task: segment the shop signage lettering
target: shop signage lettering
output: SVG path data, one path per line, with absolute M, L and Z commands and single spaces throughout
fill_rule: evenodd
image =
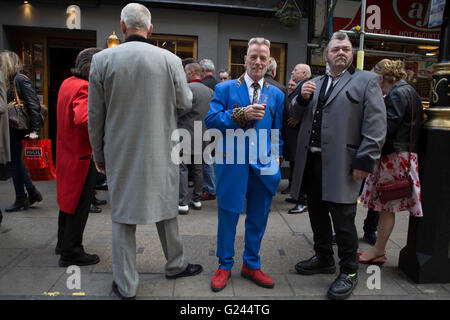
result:
M 69 5 L 71 6 L 67 7 L 66 13 L 68 14 L 66 22 L 66 27 L 69 29 L 81 29 L 81 10 L 79 6 L 75 5 Z
M 365 28 L 367 32 L 382 34 L 399 35 L 404 36 L 426 38 L 439 39 L 440 33 L 440 27 L 428 27 L 432 0 L 393 0 L 389 1 L 373 0 L 367 0 L 366 11 L 366 19 Z M 338 1 L 333 19 L 333 32 L 340 30 L 349 30 L 356 25 L 360 25 L 361 17 L 361 1 Z

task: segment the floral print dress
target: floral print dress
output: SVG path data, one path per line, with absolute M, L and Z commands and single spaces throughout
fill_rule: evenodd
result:
M 369 175 L 366 179 L 363 191 L 360 200 L 364 207 L 372 209 L 376 211 L 383 211 L 392 212 L 409 211 L 412 216 L 419 217 L 423 216 L 421 201 L 421 192 L 418 169 L 418 158 L 416 153 L 403 152 L 391 153 L 393 154 L 384 155 L 377 162 L 373 173 Z M 409 177 L 413 187 L 411 197 L 383 202 L 379 197 L 376 190 L 376 184 L 399 181 L 405 178 L 408 170 L 408 156 L 410 156 L 410 164 Z

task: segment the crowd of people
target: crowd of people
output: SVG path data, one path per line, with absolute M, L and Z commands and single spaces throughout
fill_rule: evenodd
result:
M 264 288 L 274 288 L 273 278 L 262 271 L 260 249 L 269 216 L 272 199 L 276 193 L 281 179 L 280 165 L 283 160 L 289 163 L 289 184 L 281 193 L 290 196 L 285 200 L 295 204 L 288 214 L 308 212 L 313 234 L 315 255 L 295 265 L 295 270 L 303 275 L 336 273 L 333 244 L 337 244 L 340 271 L 327 293 L 330 299 L 347 299 L 358 282 L 358 263 L 383 264 L 386 260 L 386 244 L 393 229 L 396 212 L 408 210 L 412 216 L 422 216 L 418 162 L 419 133 L 423 120 L 420 97 L 405 80 L 406 75 L 401 62 L 383 59 L 370 72 L 354 68 L 352 45 L 345 33 L 334 33 L 325 49 L 326 74 L 312 79 L 311 68 L 305 63 L 296 64 L 286 87 L 276 81 L 277 63 L 270 55 L 270 40 L 259 37 L 250 39 L 244 61 L 246 73 L 233 80 L 225 68 L 218 72 L 220 81 L 216 80 L 214 63 L 210 60 L 180 59 L 168 51 L 149 44 L 153 28 L 150 11 L 143 5 L 132 3 L 122 9 L 120 20 L 124 43 L 112 49 L 87 48 L 78 54 L 72 74 L 60 87 L 57 104 L 57 201 L 59 206 L 58 237 L 55 253 L 60 255 L 59 266 L 97 264 L 100 260 L 99 255 L 86 253 L 83 246 L 83 235 L 100 175 L 106 178 L 111 203 L 113 291 L 121 299 L 134 299 L 140 281 L 136 266 L 136 225 L 155 223 L 166 260 L 165 275 L 168 279 L 198 275 L 204 267 L 189 262 L 183 253 L 183 244 L 178 229 L 177 214 L 189 214 L 189 209 L 202 210 L 202 201 L 217 199 L 218 213 L 217 246 L 218 268 L 211 280 L 211 288 L 215 293 L 226 287 L 234 264 L 236 227 L 241 214 L 245 214 L 245 243 L 241 276 Z M 39 103 L 31 81 L 23 73 L 21 60 L 14 52 L 4 51 L 0 53 L 0 163 L 9 163 L 16 196 L 15 202 L 5 212 L 24 210 L 43 199 L 33 184 L 22 162 L 22 140 L 39 138 Z M 200 148 L 182 149 L 180 165 L 170 160 L 176 143 L 170 139 L 176 129 L 185 129 L 193 139 L 195 122 L 203 123 L 202 130 L 215 130 L 224 134 L 230 129 L 247 133 L 244 140 L 219 139 L 217 148 L 204 159 L 205 144 Z M 25 103 L 30 120 L 30 130 L 20 130 L 8 125 L 8 104 L 15 99 L 14 89 Z M 407 178 L 411 186 L 410 195 L 386 201 L 379 196 L 378 186 Z M 369 209 L 363 235 L 373 246 L 369 251 L 358 253 L 358 239 L 355 221 L 358 198 Z M 268 147 L 255 155 L 250 152 L 253 145 L 260 145 L 262 139 Z M 236 158 L 239 151 L 245 150 L 245 162 L 240 164 Z

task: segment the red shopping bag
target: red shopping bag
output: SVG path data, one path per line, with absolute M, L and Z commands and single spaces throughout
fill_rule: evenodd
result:
M 56 174 L 52 158 L 51 139 L 41 139 L 39 140 L 23 140 L 23 150 L 25 162 L 25 166 L 29 173 L 31 179 L 35 181 L 52 180 L 56 178 Z

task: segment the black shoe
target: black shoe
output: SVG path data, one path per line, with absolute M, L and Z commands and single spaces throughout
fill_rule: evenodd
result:
M 102 209 L 98 207 L 97 207 L 93 204 L 90 205 L 90 211 L 88 212 L 93 213 L 101 213 L 102 211 Z
M 281 191 L 281 194 L 285 195 L 283 194 L 289 194 L 290 192 L 290 186 L 288 186 L 288 187 Z
M 306 275 L 319 274 L 331 274 L 335 273 L 336 269 L 336 268 L 333 262 L 333 264 L 326 264 L 321 261 L 317 255 L 316 255 L 309 259 L 310 260 L 301 261 L 295 265 L 295 270 L 300 274 Z
M 113 281 L 112 285 L 112 289 L 115 295 L 119 297 L 120 299 L 125 300 L 136 300 L 136 296 L 128 297 L 123 296 L 120 292 L 116 283 Z
M 105 205 L 107 204 L 107 200 L 101 200 L 96 198 L 96 196 L 94 196 L 93 201 L 93 205 L 96 206 Z
M 290 203 L 297 204 L 298 202 L 299 201 L 293 198 L 289 197 L 290 198 L 286 198 L 285 201 Z
M 106 179 L 105 181 L 101 183 L 96 185 L 95 189 L 98 190 L 108 190 L 108 187 Z
M 29 206 L 30 206 L 37 202 L 39 203 L 40 202 L 44 199 L 43 198 L 40 192 L 35 188 L 31 190 L 28 190 L 28 194 Z
M 307 211 L 307 206 L 301 204 L 297 204 L 296 206 L 288 211 L 289 214 L 299 214 Z
M 71 265 L 84 266 L 96 264 L 100 261 L 98 255 L 94 254 L 89 254 L 85 252 L 81 252 L 83 253 L 77 255 L 70 258 L 65 258 L 61 257 L 59 261 L 59 266 L 62 267 L 67 267 Z
M 0 209 L 0 226 L 3 218 L 3 216 L 2 211 Z
M 171 275 L 171 276 L 168 275 L 164 276 L 168 279 L 173 279 L 181 277 L 192 276 L 196 275 L 202 272 L 203 269 L 201 265 L 195 264 L 188 264 L 188 265 L 184 271 L 175 275 Z
M 350 275 L 343 273 L 341 273 L 336 279 L 331 286 L 328 291 L 327 295 L 329 299 L 338 300 L 343 300 L 348 298 L 351 294 L 356 286 L 358 281 L 357 278 L 357 273 Z
M 22 198 L 17 198 L 14 204 L 11 206 L 5 209 L 5 212 L 13 212 L 23 210 L 21 209 L 26 210 L 29 208 L 29 204 L 30 204 L 28 199 L 26 196 Z
M 367 241 L 367 242 L 373 246 L 375 245 L 377 238 L 377 236 L 375 232 L 372 232 L 368 233 L 364 233 L 363 239 Z

